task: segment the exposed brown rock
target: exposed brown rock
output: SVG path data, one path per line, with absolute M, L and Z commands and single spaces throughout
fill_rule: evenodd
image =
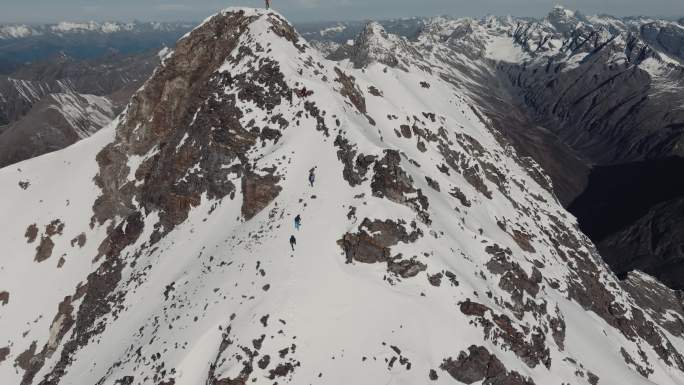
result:
M 38 235 L 38 228 L 36 224 L 32 224 L 27 228 L 24 236 L 27 238 L 27 242 L 29 243 L 33 243 L 36 239 Z
M 340 92 L 341 95 L 349 99 L 352 104 L 356 107 L 359 112 L 365 115 L 367 112 L 365 99 L 362 92 L 358 88 L 355 82 L 355 77 L 345 74 L 343 71 L 336 67 L 335 71 L 338 77 L 336 80 L 338 82 L 342 85 Z
M 300 52 L 304 52 L 304 46 L 300 42 L 299 36 L 291 24 L 286 21 L 279 16 L 271 13 L 268 17 L 271 24 L 270 29 L 277 35 L 285 39 L 293 44 Z
M 441 286 L 442 273 L 436 273 L 438 274 L 430 275 L 428 273 L 428 280 L 431 285 L 437 287 Z
M 417 228 L 415 223 L 412 223 L 413 232 L 408 233 L 402 221 L 397 223 L 390 220 L 382 221 L 377 220 L 373 221 L 366 218 L 359 227 L 359 232 L 355 234 L 347 233 L 337 242 L 346 254 L 347 263 L 354 261 L 365 263 L 387 263 L 387 271 L 403 278 L 410 278 L 427 269 L 426 265 L 414 259 L 403 260 L 400 255 L 392 257 L 390 247 L 399 243 L 413 243 L 423 235 L 421 230 Z
M 344 251 L 348 263 L 355 261 L 366 263 L 371 263 L 386 262 L 390 261 L 390 247 L 400 242 L 407 243 L 412 243 L 422 236 L 421 229 L 416 229 L 410 233 L 408 233 L 402 223 L 396 223 L 390 220 L 382 221 L 377 220 L 373 221 L 366 218 L 359 227 L 359 232 L 355 234 L 347 233 L 343 237 L 338 243 Z
M 10 293 L 6 291 L 0 291 L 0 304 L 3 305 L 3 306 L 8 304 L 10 297 Z
M 383 93 L 378 89 L 374 86 L 370 86 L 368 89 L 369 93 L 374 96 L 378 97 L 382 97 L 383 95 Z
M 460 203 L 465 207 L 471 207 L 471 203 L 467 198 L 465 194 L 457 187 L 452 187 L 452 189 L 449 193 L 450 195 L 459 200 Z
M 467 182 L 483 195 L 489 199 L 493 197 L 491 192 L 488 188 L 482 176 L 482 172 L 479 164 L 472 164 L 465 155 L 460 153 L 452 148 L 446 143 L 442 142 L 437 146 L 444 159 L 444 161 L 453 169 L 463 175 Z
M 60 219 L 56 219 L 46 226 L 45 233 L 48 237 L 51 237 L 55 235 L 62 235 L 63 230 L 65 226 L 65 225 Z
M 269 373 L 268 378 L 272 380 L 276 379 L 278 377 L 286 377 L 286 376 L 294 371 L 295 367 L 296 366 L 289 362 L 285 362 L 287 363 L 282 363 L 277 365 L 276 368 L 269 370 Z
M 34 260 L 39 263 L 44 261 L 51 257 L 54 246 L 54 242 L 48 237 L 42 237 L 40 243 L 36 249 L 36 254 Z
M 426 176 L 426 180 L 429 186 L 438 192 L 442 191 L 440 189 L 439 183 L 431 178 Z
M 476 316 L 483 317 L 488 310 L 491 310 L 486 306 L 479 303 L 470 301 L 470 298 L 465 301 L 460 303 L 460 309 L 463 314 L 470 316 Z
M 525 378 L 515 371 L 509 372 L 497 357 L 490 353 L 485 347 L 472 345 L 468 349 L 468 353 L 462 351 L 456 360 L 449 358 L 445 359 L 439 368 L 448 372 L 451 377 L 465 384 L 470 384 L 481 381 L 487 385 L 533 385 L 534 383 L 531 379 Z
M 242 213 L 247 221 L 252 218 L 270 204 L 278 195 L 282 189 L 278 184 L 280 178 L 271 174 L 267 174 L 263 176 L 248 171 L 242 178 L 242 190 L 243 196 Z
M 337 153 L 338 159 L 344 164 L 343 177 L 352 187 L 362 184 L 366 179 L 366 175 L 370 166 L 377 158 L 376 156 L 360 154 L 356 156 L 357 152 L 352 144 L 345 138 L 340 135 L 338 135 L 335 140 L 334 145 L 338 148 Z
M 81 248 L 85 245 L 86 241 L 86 234 L 84 233 L 82 233 L 70 241 L 71 245 L 73 248 L 76 244 L 77 245 Z
M 408 206 L 419 213 L 419 217 L 427 224 L 431 223 L 427 211 L 429 205 L 427 197 L 423 195 L 421 190 L 413 188 L 413 182 L 411 178 L 400 166 L 401 156 L 396 150 L 385 150 L 385 155 L 380 161 L 376 161 L 374 168 L 374 175 L 371 185 L 374 197 L 386 198 L 394 202 Z M 414 197 L 407 197 L 414 194 L 418 195 Z
M 513 239 L 523 251 L 526 251 L 531 253 L 535 253 L 536 249 L 532 246 L 531 241 L 534 237 L 524 232 L 514 229 L 513 228 L 511 236 Z
M 7 357 L 10 353 L 10 348 L 6 346 L 1 348 L 0 349 L 0 364 L 5 361 Z
M 137 212 L 130 215 L 115 227 L 99 247 L 99 253 L 106 258 L 94 273 L 89 274 L 86 284 L 77 288 L 75 295 L 71 298 L 67 297 L 60 306 L 59 311 L 54 320 L 64 317 L 65 322 L 60 322 L 57 344 L 70 329 L 74 329 L 71 339 L 62 344 L 63 347 L 58 361 L 52 369 L 38 385 L 47 385 L 57 383 L 64 374 L 72 359 L 74 353 L 80 348 L 88 343 L 92 336 L 99 334 L 104 330 L 105 325 L 97 322 L 103 315 L 110 313 L 115 306 L 122 301 L 123 296 L 114 292 L 121 278 L 121 273 L 126 264 L 119 256 L 123 250 L 139 238 L 144 228 L 143 215 Z M 82 297 L 82 301 L 72 321 L 70 316 L 65 315 L 70 312 L 71 302 Z M 35 372 L 25 372 L 23 385 L 31 384 L 33 377 L 41 367 L 37 367 Z M 50 346 L 46 344 L 43 349 L 44 355 L 52 354 Z M 36 363 L 42 367 L 43 363 L 37 359 Z
M 682 292 L 673 290 L 664 285 L 653 278 L 641 272 L 630 272 L 625 280 L 621 281 L 621 287 L 630 293 L 638 306 L 646 311 L 659 325 L 667 330 L 675 336 L 682 336 L 684 333 L 684 298 L 682 298 Z
M 400 127 L 401 132 L 404 137 L 407 138 L 411 138 L 412 136 L 411 130 L 409 126 L 405 124 L 402 124 Z
M 388 271 L 397 275 L 403 278 L 410 278 L 415 276 L 421 272 L 427 270 L 427 265 L 413 259 L 408 260 L 392 260 L 388 261 Z
M 26 371 L 30 369 L 31 365 L 31 359 L 34 357 L 37 346 L 37 342 L 33 341 L 27 350 L 18 355 L 15 360 L 15 365 L 22 369 Z

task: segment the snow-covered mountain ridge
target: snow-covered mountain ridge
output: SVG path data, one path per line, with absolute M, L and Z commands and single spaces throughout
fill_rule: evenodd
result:
M 74 22 L 65 21 L 53 24 L 34 25 L 18 24 L 8 24 L 0 25 L 0 39 L 18 39 L 51 34 L 61 36 L 70 34 L 89 33 L 112 34 L 110 33 L 129 32 L 138 33 L 148 31 L 172 31 L 178 29 L 186 29 L 190 27 L 189 23 L 176 22 L 178 23 L 160 22 L 97 22 L 93 21 L 87 22 Z
M 657 309 L 651 302 L 675 296 L 646 276 L 635 275 L 629 287 L 620 283 L 554 196 L 548 179 L 530 159 L 519 156 L 482 112 L 457 66 L 447 67 L 446 45 L 435 46 L 434 58 L 415 50 L 394 50 L 396 61 L 374 49 L 358 50 L 365 61 L 332 62 L 310 47 L 281 15 L 272 11 L 232 8 L 210 18 L 182 39 L 117 120 L 94 136 L 64 150 L 0 170 L 1 212 L 0 232 L 4 253 L 0 266 L 0 381 L 23 384 L 213 384 L 279 383 L 372 384 L 382 383 L 587 384 L 684 384 L 682 316 L 674 306 Z M 385 44 L 383 34 L 358 41 Z M 299 213 L 304 226 L 297 232 L 292 223 Z M 287 240 L 294 234 L 298 244 L 291 250 Z M 311 171 L 317 178 L 312 185 L 306 179 Z
M 563 204 L 579 216 L 583 229 L 597 243 L 606 261 L 622 277 L 634 269 L 645 271 L 676 289 L 684 288 L 681 269 L 684 265 L 683 240 L 684 229 L 681 225 L 681 202 L 684 190 L 676 181 L 678 177 L 659 166 L 669 159 L 681 159 L 684 155 L 684 72 L 683 66 L 684 32 L 681 22 L 643 18 L 619 18 L 608 16 L 589 16 L 557 6 L 544 19 L 535 19 L 491 16 L 479 19 L 440 17 L 421 20 L 420 31 L 398 44 L 392 34 L 373 50 L 377 52 L 391 52 L 390 58 L 402 57 L 401 62 L 421 62 L 473 98 L 485 116 L 523 155 L 533 157 L 552 179 L 555 192 Z M 661 192 L 668 191 L 668 198 L 651 198 L 648 193 L 620 200 L 621 192 L 605 198 L 615 202 L 623 202 L 611 212 L 602 211 L 600 202 L 589 208 L 574 203 L 586 189 L 591 169 L 632 164 L 643 175 L 662 175 Z M 369 52 L 360 41 L 350 45 L 332 47 L 316 43 L 333 60 L 359 60 L 358 52 Z M 395 28 L 391 23 L 383 22 L 388 29 Z M 624 178 L 636 180 L 639 174 Z

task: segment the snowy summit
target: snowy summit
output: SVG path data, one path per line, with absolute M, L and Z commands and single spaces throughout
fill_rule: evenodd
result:
M 61 151 L 0 169 L 0 211 L 13 220 L 0 222 L 0 237 L 5 257 L 0 262 L 0 384 L 164 384 L 168 385 L 317 384 L 666 384 L 684 384 L 683 337 L 635 300 L 609 270 L 594 247 L 554 196 L 548 179 L 529 158 L 519 156 L 482 113 L 474 97 L 460 86 L 457 74 L 444 72 L 448 60 L 466 60 L 466 56 L 447 56 L 468 30 L 455 28 L 450 37 L 418 40 L 431 48 L 420 53 L 404 39 L 392 36 L 373 24 L 354 42 L 358 60 L 329 61 L 313 48 L 275 11 L 232 8 L 213 15 L 181 40 L 117 119 L 95 135 Z

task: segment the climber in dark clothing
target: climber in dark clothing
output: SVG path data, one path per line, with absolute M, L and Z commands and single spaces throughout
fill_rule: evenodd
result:
M 265 0 L 265 3 L 266 9 L 270 9 L 271 5 L 271 0 Z
M 294 247 L 296 244 L 296 239 L 294 235 L 291 236 L 289 241 L 292 249 L 294 252 Z
M 301 226 L 301 217 L 302 216 L 298 215 L 294 218 L 294 223 L 296 230 L 299 230 Z
M 313 168 L 309 171 L 309 175 L 308 179 L 312 188 L 314 186 L 315 178 L 315 168 Z

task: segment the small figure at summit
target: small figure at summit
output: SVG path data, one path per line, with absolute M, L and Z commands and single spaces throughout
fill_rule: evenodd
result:
M 271 0 L 265 0 L 265 5 L 266 9 L 270 9 L 271 7 Z
M 301 226 L 301 216 L 299 214 L 294 218 L 294 223 L 296 231 L 297 230 L 299 230 Z

